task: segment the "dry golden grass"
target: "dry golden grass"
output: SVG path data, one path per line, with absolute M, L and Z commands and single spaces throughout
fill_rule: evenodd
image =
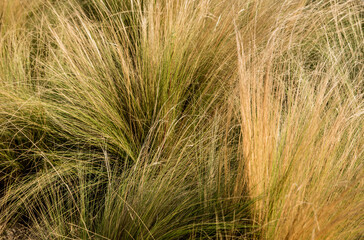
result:
M 28 225 L 29 231 L 39 239 L 359 239 L 363 234 L 364 201 L 363 174 L 364 146 L 363 55 L 364 51 L 363 16 L 364 3 L 359 0 L 340 1 L 276 0 L 178 0 L 174 1 L 110 0 L 1 0 L 0 5 L 0 224 L 2 233 L 18 224 Z

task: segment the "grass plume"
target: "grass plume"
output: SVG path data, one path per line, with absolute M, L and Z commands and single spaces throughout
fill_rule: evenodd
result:
M 364 150 L 363 59 L 363 1 L 255 0 L 178 0 L 174 1 L 112 0 L 2 0 L 0 7 L 0 234 L 21 223 L 36 239 L 359 239 L 363 234 L 363 170 Z

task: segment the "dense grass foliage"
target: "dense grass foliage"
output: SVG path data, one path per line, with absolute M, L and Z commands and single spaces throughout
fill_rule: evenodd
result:
M 20 224 L 36 239 L 360 239 L 364 234 L 364 188 L 363 184 L 364 142 L 364 66 L 363 2 L 359 0 L 329 0 L 323 1 L 291 0 L 0 0 L 0 234 Z

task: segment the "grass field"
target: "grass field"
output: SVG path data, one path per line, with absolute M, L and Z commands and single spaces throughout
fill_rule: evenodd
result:
M 0 0 L 0 235 L 20 227 L 33 239 L 271 239 L 298 239 L 359 240 L 364 236 L 364 2 L 359 0 L 50 0 Z

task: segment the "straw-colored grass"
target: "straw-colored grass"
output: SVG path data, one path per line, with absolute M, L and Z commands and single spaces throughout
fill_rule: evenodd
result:
M 364 67 L 363 1 L 359 0 L 338 1 L 277 0 L 68 0 L 0 0 L 0 234 L 22 224 L 35 239 L 360 239 L 364 234 L 364 188 L 363 184 L 364 140 Z

